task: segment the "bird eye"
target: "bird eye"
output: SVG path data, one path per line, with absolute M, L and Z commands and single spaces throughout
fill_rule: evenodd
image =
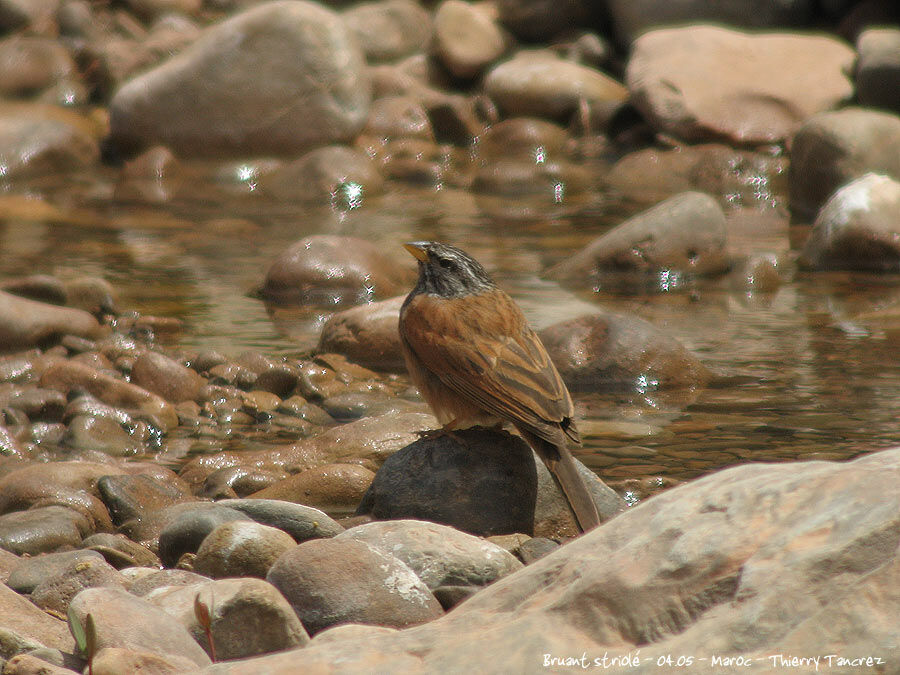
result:
M 446 258 L 439 258 L 438 263 L 441 267 L 446 269 L 451 267 L 452 266 L 452 262 L 450 259 Z

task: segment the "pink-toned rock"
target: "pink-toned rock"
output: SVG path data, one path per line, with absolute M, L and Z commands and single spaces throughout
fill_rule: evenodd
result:
M 110 100 L 110 141 L 125 151 L 162 143 L 182 155 L 295 155 L 317 146 L 352 139 L 364 123 L 370 101 L 370 86 L 363 55 L 341 18 L 328 8 L 313 2 L 276 1 L 260 4 L 205 29 L 200 36 L 172 58 L 125 83 Z
M 167 658 L 171 655 L 189 660 L 197 666 L 210 665 L 210 659 L 185 628 L 167 613 L 144 600 L 121 589 L 111 588 L 89 588 L 78 594 L 70 604 L 70 616 L 76 617 L 84 627 L 88 613 L 92 616 L 96 630 L 98 651 L 110 647 L 133 649 L 155 653 Z
M 437 621 L 393 633 L 349 631 L 346 639 L 311 644 L 299 651 L 208 668 L 208 675 L 248 675 L 264 672 L 275 675 L 329 668 L 339 661 L 351 672 L 412 672 L 484 672 L 486 653 L 502 672 L 540 672 L 544 654 L 602 659 L 629 659 L 627 668 L 639 673 L 658 673 L 668 657 L 708 654 L 747 661 L 747 672 L 772 672 L 772 654 L 802 654 L 835 656 L 870 655 L 888 664 L 895 650 L 900 599 L 898 542 L 900 538 L 900 449 L 893 447 L 849 462 L 805 462 L 747 465 L 726 469 L 652 497 L 585 535 L 482 590 Z M 850 674 L 860 668 L 849 664 L 836 670 Z
M 754 34 L 711 25 L 696 25 L 649 31 L 636 39 L 626 72 L 626 79 L 633 103 L 656 129 L 687 141 L 726 139 L 736 144 L 767 144 L 785 142 L 805 119 L 818 112 L 832 108 L 852 95 L 852 85 L 848 77 L 856 55 L 849 46 L 832 37 L 780 33 Z
M 442 614 L 441 607 L 428 588 L 407 565 L 390 555 L 361 542 L 350 539 L 315 539 L 300 544 L 283 555 L 270 570 L 267 579 L 285 596 L 310 634 L 340 623 L 361 623 L 397 627 L 405 627 L 434 619 Z
M 697 275 L 717 275 L 728 269 L 726 246 L 726 218 L 721 206 L 709 195 L 697 192 L 685 192 L 668 199 L 616 226 L 546 272 L 546 277 L 574 285 L 596 285 L 598 280 L 633 273 L 655 276 L 659 273 Z
M 275 259 L 267 272 L 261 292 L 264 298 L 279 302 L 285 302 L 334 305 L 338 302 L 346 304 L 358 304 L 396 295 L 410 285 L 414 276 L 414 268 L 410 264 L 401 265 L 371 242 L 353 237 L 326 235 L 312 235 L 293 244 Z
M 489 71 L 484 80 L 485 91 L 508 116 L 534 116 L 552 118 L 566 118 L 572 115 L 585 100 L 589 107 L 616 106 L 627 98 L 627 91 L 624 86 L 609 76 L 593 68 L 562 59 L 550 52 L 540 51 L 530 52 L 524 50 L 509 60 L 499 64 Z
M 405 372 L 405 366 L 402 355 L 398 330 L 399 310 L 406 296 L 399 296 L 387 300 L 366 304 L 336 313 L 323 326 L 317 350 L 324 353 L 336 353 L 344 355 L 348 360 L 373 369 L 392 372 Z
M 250 496 L 259 499 L 275 499 L 293 502 L 332 512 L 337 511 L 354 511 L 374 478 L 374 473 L 368 469 L 357 464 L 327 464 L 311 468 L 281 480 Z
M 10 589 L 4 584 L 0 584 L 0 629 L 13 632 L 26 639 L 30 639 L 46 646 L 70 653 L 74 650 L 75 644 L 65 621 L 53 617 L 38 608 L 26 597 Z
M 110 405 L 124 408 L 150 418 L 165 431 L 178 425 L 178 418 L 173 406 L 157 395 L 130 383 L 76 362 L 64 361 L 51 366 L 41 377 L 41 386 L 61 391 L 66 393 L 74 387 L 83 388 L 100 400 Z

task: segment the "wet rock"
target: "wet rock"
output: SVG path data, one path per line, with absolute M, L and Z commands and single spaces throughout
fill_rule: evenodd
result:
M 143 449 L 140 443 L 135 441 L 119 423 L 106 417 L 92 417 L 77 415 L 69 421 L 66 432 L 62 440 L 64 445 L 75 450 L 99 452 L 114 457 L 125 457 L 139 454 Z
M 636 390 L 653 390 L 663 388 L 703 387 L 710 377 L 710 371 L 677 340 L 636 316 L 607 313 L 582 316 L 549 326 L 540 332 L 541 339 L 567 385 L 571 391 Z
M 77 462 L 59 462 L 57 463 L 34 463 L 11 471 L 0 479 L 0 514 L 15 511 L 53 505 L 66 507 L 79 514 L 85 521 L 85 526 L 93 530 L 109 531 L 113 528 L 108 512 L 93 490 L 93 486 L 84 482 L 83 478 L 88 478 L 93 470 L 103 465 Z M 68 470 L 72 472 L 71 477 L 63 474 Z
M 254 383 L 254 388 L 272 393 L 281 398 L 285 398 L 293 391 L 297 384 L 298 378 L 298 373 L 293 369 L 287 366 L 274 366 L 265 370 L 258 375 Z
M 564 282 L 595 285 L 606 274 L 638 273 L 656 277 L 660 272 L 693 275 L 712 275 L 722 273 L 728 266 L 725 247 L 726 230 L 725 217 L 722 209 L 712 197 L 703 193 L 687 192 L 671 198 L 613 228 L 581 250 L 549 270 L 546 274 L 548 278 Z
M 82 515 L 71 509 L 61 506 L 50 505 L 0 515 L 0 548 L 21 555 L 25 554 L 32 555 L 77 547 L 85 535 L 89 534 L 91 530 L 89 521 Z
M 791 149 L 791 162 L 789 174 L 790 205 L 792 213 L 799 218 L 812 220 L 829 197 L 839 188 L 869 172 L 882 173 L 900 180 L 900 116 L 878 111 L 856 108 L 846 108 L 838 111 L 822 113 L 807 120 L 794 136 Z
M 756 294 L 767 294 L 774 293 L 784 284 L 779 270 L 782 266 L 776 254 L 756 254 L 741 262 L 739 266 L 732 270 L 732 286 L 737 289 L 749 295 Z
M 162 204 L 170 201 L 184 182 L 183 170 L 177 159 L 170 149 L 162 146 L 155 146 L 148 149 L 124 165 L 115 189 L 115 200 L 120 201 L 137 201 Z
M 887 176 L 869 173 L 839 189 L 824 205 L 818 215 L 798 261 L 804 267 L 811 269 L 843 269 L 882 272 L 900 272 L 900 182 Z
M 394 61 L 423 50 L 431 38 L 431 17 L 427 10 L 412 0 L 382 0 L 375 2 L 359 3 L 344 12 L 342 16 L 349 30 L 361 46 L 366 58 L 370 62 Z
M 533 536 L 557 539 L 579 536 L 580 531 L 571 508 L 556 482 L 542 461 L 535 454 L 533 458 L 537 471 L 537 493 L 535 502 Z M 628 505 L 616 492 L 601 480 L 576 457 L 576 467 L 582 479 L 586 484 L 596 506 L 601 522 L 605 522 L 626 510 Z
M 527 161 L 515 160 L 502 160 L 478 167 L 472 185 L 473 191 L 483 194 L 499 195 L 503 197 L 518 197 L 532 195 L 544 195 L 550 204 L 564 202 L 568 195 L 580 193 L 593 187 L 594 175 L 586 168 L 570 162 L 536 162 L 532 159 Z
M 64 335 L 71 334 L 86 337 L 97 337 L 100 333 L 100 327 L 95 318 L 81 310 L 38 302 L 0 291 L 0 351 L 11 351 L 36 346 L 44 346 L 56 342 Z
M 65 398 L 59 391 L 37 388 L 14 391 L 3 406 L 19 410 L 25 413 L 32 422 L 40 421 L 51 422 L 61 421 L 66 402 Z
M 370 100 L 370 88 L 362 54 L 340 18 L 330 10 L 310 2 L 279 2 L 264 3 L 208 28 L 184 50 L 161 65 L 125 84 L 110 102 L 111 140 L 124 151 L 156 144 L 166 145 L 180 155 L 237 155 L 297 154 L 316 146 L 346 140 L 356 134 L 364 122 Z
M 852 67 L 854 53 L 848 46 L 833 37 L 773 34 L 752 34 L 716 26 L 690 26 L 649 31 L 636 39 L 625 75 L 632 103 L 656 129 L 688 141 L 700 141 L 723 138 L 738 144 L 771 144 L 788 140 L 805 119 L 818 112 L 832 108 L 852 95 L 852 86 L 846 75 Z
M 157 424 L 165 431 L 177 426 L 178 421 L 176 412 L 171 405 L 160 397 L 138 386 L 76 362 L 68 361 L 54 364 L 41 377 L 41 386 L 68 393 L 73 388 L 83 389 L 102 401 L 112 406 L 121 407 L 147 418 Z
M 85 538 L 82 542 L 82 546 L 87 550 L 98 553 L 111 565 L 117 569 L 133 567 L 143 567 L 158 568 L 161 564 L 159 558 L 145 547 L 119 534 L 98 533 Z
M 555 123 L 537 118 L 517 117 L 503 120 L 490 126 L 480 137 L 476 148 L 479 157 L 489 162 L 500 160 L 519 159 L 533 163 L 540 161 L 555 160 L 566 155 L 566 147 L 570 140 L 570 136 L 563 127 Z
M 332 145 L 316 149 L 260 178 L 259 189 L 268 196 L 281 201 L 298 201 L 354 208 L 361 206 L 368 196 L 380 193 L 383 187 L 383 180 L 372 160 L 360 151 L 342 145 Z
M 900 114 L 900 30 L 896 28 L 870 28 L 859 34 L 856 45 L 858 56 L 856 64 L 856 98 L 860 105 L 881 108 Z
M 4 426 L 0 426 L 0 457 L 24 457 L 25 451 L 23 447 L 10 430 Z
M 411 568 L 432 591 L 441 586 L 484 586 L 522 567 L 518 560 L 506 550 L 482 539 L 439 524 L 415 520 L 393 520 L 381 522 L 374 522 L 354 527 L 339 535 L 338 539 L 351 539 L 363 542 L 399 559 Z
M 230 497 L 244 497 L 261 490 L 286 477 L 286 472 L 260 469 L 251 467 L 231 466 L 214 471 L 205 478 L 200 495 L 215 499 L 220 499 Z
M 373 471 L 398 450 L 418 438 L 419 430 L 434 428 L 435 421 L 431 415 L 420 413 L 398 413 L 365 418 L 330 429 L 321 434 L 284 448 L 284 453 L 289 469 L 296 470 L 329 464 L 358 463 Z
M 353 391 L 328 397 L 321 402 L 321 407 L 334 419 L 342 422 L 407 410 L 421 410 L 419 405 L 402 399 L 392 398 L 386 398 L 385 393 L 351 392 Z
M 787 187 L 785 177 L 788 162 L 785 158 L 731 148 L 720 144 L 708 143 L 671 149 L 645 148 L 627 154 L 614 164 L 605 182 L 617 192 L 639 204 L 652 204 L 682 192 L 694 190 L 720 196 L 730 206 L 757 206 L 769 208 L 775 204 L 787 201 Z
M 289 501 L 329 511 L 354 511 L 374 478 L 374 473 L 362 466 L 355 464 L 327 464 L 311 468 L 286 478 L 252 495 L 251 498 Z
M 210 612 L 212 637 L 217 660 L 237 659 L 300 647 L 310 641 L 306 631 L 289 604 L 274 586 L 260 579 L 245 578 L 241 579 L 225 579 L 175 588 L 157 594 L 150 601 L 174 617 L 191 632 L 195 640 L 209 652 L 207 635 L 197 620 L 194 609 L 195 598 L 206 604 Z
M 61 44 L 51 39 L 40 37 L 26 37 L 19 35 L 0 41 L 0 94 L 5 98 L 28 97 L 52 86 L 61 80 L 72 77 L 75 70 L 75 65 L 67 49 Z
M 276 655 L 218 670 L 234 675 L 287 668 L 325 668 L 343 656 L 355 663 L 379 663 L 388 671 L 402 670 L 467 672 L 483 670 L 485 653 L 504 655 L 503 668 L 519 672 L 533 671 L 534 653 L 521 645 L 540 645 L 539 653 L 631 657 L 640 649 L 640 673 L 658 672 L 657 659 L 676 654 L 741 654 L 751 663 L 771 663 L 770 654 L 893 654 L 894 618 L 900 606 L 896 583 L 900 495 L 895 488 L 900 467 L 900 449 L 876 452 L 850 463 L 813 462 L 748 465 L 727 469 L 648 499 L 619 517 L 481 591 L 438 621 L 371 640 L 356 638 L 309 645 L 300 653 Z
M 101 477 L 97 482 L 97 488 L 114 522 L 118 525 L 133 519 L 138 519 L 147 513 L 177 503 L 194 500 L 188 486 L 174 474 L 168 475 L 162 480 L 155 476 L 144 474 L 135 475 L 109 475 Z
M 95 131 L 88 122 L 77 113 L 48 104 L 4 102 L 0 107 L 0 156 L 4 156 L 5 175 L 7 180 L 78 169 L 93 165 L 99 159 L 99 145 Z
M 43 581 L 49 578 L 59 576 L 60 572 L 74 565 L 92 561 L 99 562 L 103 560 L 102 556 L 94 551 L 82 550 L 49 553 L 32 557 L 23 557 L 12 570 L 6 583 L 8 587 L 19 593 L 29 594 Z
M 250 521 L 249 517 L 238 511 L 216 504 L 203 504 L 185 505 L 174 519 L 159 532 L 159 555 L 166 567 L 173 567 L 184 553 L 195 553 L 205 538 L 220 525 L 232 521 Z
M 358 304 L 396 295 L 408 287 L 414 276 L 412 267 L 398 265 L 371 242 L 351 237 L 324 235 L 315 235 L 296 242 L 275 259 L 267 272 L 262 291 L 263 297 L 272 301 L 285 302 L 335 305 L 335 301 L 346 304 Z
M 592 68 L 561 59 L 551 52 L 537 51 L 533 52 L 521 51 L 511 59 L 496 66 L 487 73 L 484 83 L 485 92 L 507 116 L 534 116 L 555 119 L 568 119 L 585 101 L 589 107 L 601 107 L 616 106 L 627 98 L 627 91 L 622 85 L 610 77 Z
M 193 370 L 158 352 L 146 351 L 137 358 L 131 372 L 131 382 L 161 397 L 171 403 L 177 403 L 182 401 L 191 400 L 195 401 L 199 399 L 201 389 L 206 383 L 204 379 Z
M 242 512 L 257 522 L 285 531 L 299 543 L 314 538 L 327 538 L 332 537 L 344 531 L 343 527 L 323 512 L 314 508 L 285 501 L 253 498 L 220 500 L 219 504 Z
M 195 572 L 215 579 L 252 576 L 264 579 L 269 569 L 282 554 L 296 545 L 294 539 L 284 531 L 255 522 L 236 521 L 221 524 L 205 538 L 197 551 L 194 567 Z
M 506 44 L 503 34 L 488 12 L 483 8 L 461 0 L 444 0 L 436 9 L 434 19 L 434 50 L 438 57 L 451 74 L 458 78 L 465 79 L 473 78 L 480 74 L 504 52 Z
M 417 431 L 433 427 L 435 423 L 433 416 L 423 413 L 398 413 L 366 418 L 334 427 L 322 433 L 294 444 L 259 451 L 225 452 L 196 457 L 185 464 L 179 475 L 192 486 L 201 486 L 207 475 L 222 468 L 233 466 L 251 467 L 274 471 L 288 470 L 293 473 L 330 463 L 358 463 L 371 470 L 376 470 L 388 456 L 417 438 Z
M 444 524 L 466 532 L 483 536 L 520 532 L 529 534 L 533 531 L 537 478 L 532 452 L 521 438 L 480 428 L 455 432 L 469 447 L 464 446 L 449 436 L 415 441 L 387 459 L 360 504 L 356 514 L 369 514 L 379 519 L 407 519 L 426 520 Z
M 101 559 L 83 559 L 79 560 L 70 560 L 59 570 L 40 581 L 31 593 L 31 599 L 39 608 L 64 616 L 71 601 L 78 593 L 87 588 L 106 587 L 125 588 L 126 584 L 125 580 L 117 570 Z
M 161 655 L 165 657 L 174 656 L 190 660 L 197 666 L 209 665 L 210 659 L 185 628 L 167 613 L 144 600 L 123 590 L 110 588 L 90 588 L 79 593 L 70 604 L 70 610 L 83 626 L 89 613 L 92 617 L 96 630 L 98 651 L 110 647 L 134 649 Z
M 397 327 L 399 319 L 399 311 L 405 296 L 399 296 L 391 299 L 366 304 L 336 313 L 323 326 L 317 350 L 321 352 L 330 352 L 342 354 L 355 363 L 378 370 L 393 372 L 404 372 L 405 366 L 402 355 Z
M 437 618 L 442 612 L 440 605 L 422 581 L 401 561 L 364 543 L 352 540 L 318 539 L 300 544 L 282 556 L 271 569 L 267 578 L 286 598 L 309 633 L 313 634 L 335 624 L 350 622 L 395 627 L 406 627 Z

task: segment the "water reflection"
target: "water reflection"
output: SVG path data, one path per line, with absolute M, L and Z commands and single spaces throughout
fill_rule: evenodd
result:
M 635 499 L 675 483 L 724 466 L 747 462 L 849 458 L 900 442 L 897 417 L 900 388 L 900 278 L 882 275 L 791 275 L 781 263 L 787 253 L 787 222 L 775 212 L 753 208 L 731 214 L 730 247 L 741 256 L 772 256 L 782 281 L 763 294 L 731 279 L 689 279 L 668 273 L 649 280 L 598 280 L 593 289 L 571 292 L 540 279 L 541 272 L 598 236 L 634 209 L 593 189 L 571 196 L 555 189 L 536 195 L 479 195 L 449 187 L 393 187 L 385 195 L 369 196 L 355 183 L 343 184 L 338 200 L 344 208 L 277 203 L 246 192 L 258 173 L 253 164 L 235 167 L 228 185 L 212 180 L 183 184 L 177 197 L 163 205 L 114 202 L 115 175 L 35 184 L 19 195 L 3 195 L 9 207 L 0 223 L 0 277 L 46 272 L 62 276 L 93 275 L 105 277 L 117 288 L 120 307 L 182 319 L 185 328 L 179 343 L 185 350 L 211 348 L 233 355 L 252 348 L 276 355 L 296 355 L 312 348 L 330 311 L 322 307 L 294 309 L 268 307 L 247 293 L 260 283 L 270 260 L 292 243 L 313 233 L 349 234 L 369 239 L 388 252 L 414 239 L 436 239 L 461 244 L 493 272 L 539 327 L 598 309 L 639 316 L 681 341 L 717 375 L 706 389 L 667 391 L 649 377 L 628 391 L 576 394 L 585 440 L 580 456 L 605 479 Z M 244 436 L 233 441 L 247 447 L 285 441 L 283 434 L 268 438 Z M 757 183 L 761 200 L 767 186 Z

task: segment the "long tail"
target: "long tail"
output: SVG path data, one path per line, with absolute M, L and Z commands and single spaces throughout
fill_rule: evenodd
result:
M 545 464 L 564 494 L 582 532 L 588 531 L 601 523 L 601 519 L 589 490 L 578 470 L 574 459 L 567 446 L 552 443 L 521 427 L 519 431 Z

